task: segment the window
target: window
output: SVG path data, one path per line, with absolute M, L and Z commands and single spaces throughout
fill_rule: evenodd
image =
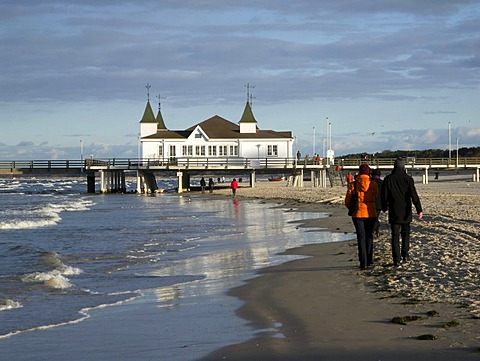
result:
M 200 139 L 202 137 L 201 134 L 195 134 L 195 138 Z
M 158 151 L 158 155 L 159 157 L 163 157 L 163 145 L 164 144 L 160 145 Z
M 278 146 L 276 145 L 268 145 L 267 148 L 267 155 L 270 156 L 278 156 Z
M 175 160 L 176 154 L 176 146 L 174 145 L 170 145 L 170 158 L 171 160 Z
M 182 148 L 182 155 L 185 156 L 193 156 L 193 146 L 191 145 L 183 145 Z
M 218 147 L 219 155 L 220 156 L 226 156 L 228 155 L 227 152 L 228 147 L 226 146 L 220 146 Z
M 197 146 L 199 145 L 195 146 L 195 156 L 205 156 L 205 146 Z
M 217 154 L 217 150 L 216 146 L 208 146 L 208 155 L 211 156 L 216 156 Z
M 238 146 L 236 145 L 231 145 L 230 148 L 230 156 L 238 156 Z

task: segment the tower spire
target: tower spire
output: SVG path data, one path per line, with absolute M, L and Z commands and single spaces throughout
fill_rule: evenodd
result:
M 257 87 L 254 85 L 250 85 L 248 82 L 245 86 L 247 89 L 247 102 L 252 103 L 252 99 L 254 98 L 252 94 L 251 93 L 250 89 L 254 89 Z
M 147 91 L 147 100 L 149 103 L 150 97 L 150 90 L 151 86 L 148 82 L 145 87 L 146 87 Z
M 158 96 L 155 97 L 158 99 L 158 111 L 162 110 L 161 109 L 161 100 L 163 99 L 167 99 L 167 97 L 161 97 L 161 95 L 159 92 Z

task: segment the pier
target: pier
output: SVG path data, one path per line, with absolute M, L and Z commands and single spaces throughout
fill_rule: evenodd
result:
M 346 159 L 336 158 L 333 164 L 327 164 L 324 160 L 320 162 L 299 160 L 292 158 L 210 158 L 178 157 L 174 159 L 128 159 L 118 158 L 74 160 L 58 160 L 0 161 L 0 174 L 21 175 L 49 174 L 56 175 L 84 175 L 87 180 L 87 192 L 94 193 L 97 178 L 100 180 L 100 193 L 122 193 L 126 191 L 125 178 L 128 173 L 136 174 L 137 180 L 137 193 L 152 193 L 157 191 L 156 176 L 177 176 L 179 193 L 190 189 L 190 177 L 206 174 L 224 175 L 229 174 L 233 175 L 242 174 L 248 175 L 250 186 L 254 188 L 257 174 L 271 174 L 278 173 L 289 174 L 289 185 L 300 187 L 304 186 L 304 177 L 310 178 L 313 186 L 318 187 L 326 187 L 333 182 L 333 176 L 342 179 L 347 172 L 356 172 L 360 164 L 367 163 L 374 169 L 379 169 L 386 172 L 393 169 L 395 158 L 376 158 L 367 160 L 359 159 Z M 467 157 L 453 159 L 443 158 L 406 158 L 406 168 L 408 172 L 423 172 L 422 181 L 428 183 L 431 172 L 448 171 L 472 171 L 472 181 L 480 182 L 480 158 Z

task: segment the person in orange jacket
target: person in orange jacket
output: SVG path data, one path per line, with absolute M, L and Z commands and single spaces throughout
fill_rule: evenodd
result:
M 349 183 L 345 199 L 345 204 L 348 209 L 350 202 L 355 191 L 358 193 L 358 209 L 352 215 L 352 220 L 356 231 L 358 250 L 358 256 L 361 270 L 373 264 L 373 232 L 376 221 L 377 212 L 376 207 L 376 200 L 379 190 L 377 185 L 370 177 L 370 167 L 366 164 L 362 164 L 359 168 L 359 173 L 354 182 Z
M 234 198 L 236 195 L 236 191 L 238 188 L 238 183 L 235 178 L 231 181 L 231 182 L 230 186 L 232 190 L 232 194 Z

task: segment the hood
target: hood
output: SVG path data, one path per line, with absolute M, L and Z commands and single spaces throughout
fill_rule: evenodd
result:
M 370 185 L 371 180 L 369 176 L 364 174 L 360 174 L 362 175 L 357 176 L 357 191 L 366 192 L 368 189 Z

